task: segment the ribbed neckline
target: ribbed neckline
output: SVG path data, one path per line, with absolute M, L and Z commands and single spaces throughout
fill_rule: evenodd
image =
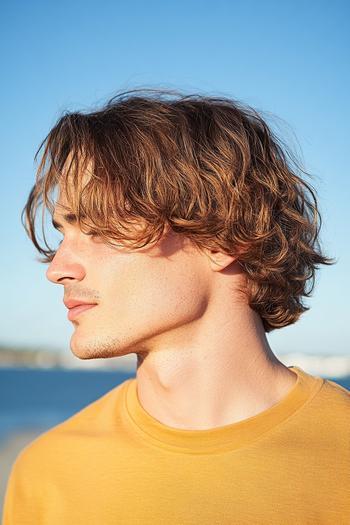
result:
M 126 380 L 124 391 L 124 406 L 127 417 L 134 430 L 142 437 L 143 441 L 150 442 L 154 445 L 182 453 L 199 454 L 207 454 L 227 451 L 237 449 L 256 439 L 261 435 L 285 420 L 312 398 L 321 387 L 324 381 L 321 377 L 309 374 L 297 366 L 288 367 L 297 374 L 297 380 L 287 394 L 274 405 L 258 414 L 244 420 L 227 425 L 204 430 L 186 430 L 168 426 L 157 420 L 142 407 L 137 392 L 137 377 Z

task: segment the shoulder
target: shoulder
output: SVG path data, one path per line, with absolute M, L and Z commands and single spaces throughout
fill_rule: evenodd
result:
M 350 390 L 349 390 L 338 383 L 332 380 L 328 379 L 324 379 L 324 382 L 321 390 L 323 395 L 328 401 L 334 403 L 335 407 L 340 409 L 349 410 L 350 408 Z
M 344 438 L 348 440 L 350 435 L 350 391 L 333 380 L 328 379 L 324 379 L 322 386 L 311 404 L 316 410 L 317 417 L 319 424 L 323 429 L 331 432 L 333 436 L 337 436 L 341 439 Z
M 22 471 L 24 472 L 28 471 L 33 472 L 38 469 L 42 471 L 45 470 L 45 465 L 49 465 L 68 460 L 72 453 L 81 446 L 85 446 L 87 442 L 92 441 L 96 438 L 102 437 L 105 433 L 109 433 L 113 429 L 117 429 L 121 418 L 120 409 L 121 395 L 123 388 L 130 380 L 126 380 L 60 423 L 41 433 L 24 447 L 18 454 L 13 464 L 12 469 L 16 472 Z

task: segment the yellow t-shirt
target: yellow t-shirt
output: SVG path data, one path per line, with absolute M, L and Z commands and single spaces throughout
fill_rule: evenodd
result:
M 137 395 L 136 378 L 128 379 L 66 420 L 40 435 L 19 453 L 13 465 L 7 486 L 3 517 L 3 525 L 215 525 L 306 525 L 311 524 L 350 525 L 350 392 L 336 383 L 307 373 L 298 366 L 290 366 L 298 375 L 297 381 L 283 399 L 265 411 L 242 421 L 208 430 L 183 430 L 164 425 L 144 410 Z

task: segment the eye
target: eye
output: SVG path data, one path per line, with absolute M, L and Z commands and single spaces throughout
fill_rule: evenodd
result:
M 85 234 L 88 236 L 92 237 L 96 237 L 97 235 L 94 231 L 90 230 L 91 231 L 87 231 Z

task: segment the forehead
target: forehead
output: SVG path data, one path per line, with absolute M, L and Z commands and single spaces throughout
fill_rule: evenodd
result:
M 53 219 L 58 217 L 59 215 L 60 219 L 62 216 L 71 212 L 71 208 L 68 205 L 67 201 L 63 199 L 60 198 L 59 201 L 54 202 L 54 207 L 52 211 L 52 217 Z
M 54 227 L 62 227 L 62 221 L 74 225 L 77 221 L 77 217 L 72 208 L 72 204 L 68 199 L 66 191 L 67 184 L 69 185 L 70 193 L 72 193 L 73 183 L 72 178 L 77 175 L 74 169 L 70 169 L 68 173 L 66 172 L 69 162 L 65 164 L 64 177 L 60 180 L 57 186 L 58 193 L 54 208 L 52 219 L 52 223 Z M 86 161 L 84 164 L 84 168 L 80 171 L 79 176 L 81 184 L 79 188 L 83 189 L 90 180 L 93 173 L 93 165 L 92 161 Z M 137 230 L 143 230 L 145 224 L 145 220 L 141 218 L 137 219 L 133 216 L 132 225 L 129 221 L 128 227 Z M 162 239 L 169 236 L 174 235 L 169 225 L 165 223 L 162 235 Z M 79 201 L 79 195 L 75 195 L 75 200 Z M 127 200 L 127 206 L 129 206 L 129 202 Z M 85 215 L 79 215 L 85 218 Z
M 63 175 L 57 185 L 58 194 L 57 195 L 57 199 L 55 205 L 55 210 L 59 213 L 63 213 L 63 211 L 71 209 L 71 205 L 68 199 L 66 188 L 69 187 L 69 192 L 71 196 L 74 187 L 78 187 L 81 192 L 91 178 L 93 168 L 92 161 L 86 161 L 79 165 L 79 173 L 76 172 L 76 166 L 70 166 L 71 156 L 68 155 L 63 171 Z M 75 200 L 79 200 L 79 195 L 74 195 Z M 79 184 L 77 184 L 77 179 L 79 179 Z M 70 167 L 68 172 L 69 165 Z

